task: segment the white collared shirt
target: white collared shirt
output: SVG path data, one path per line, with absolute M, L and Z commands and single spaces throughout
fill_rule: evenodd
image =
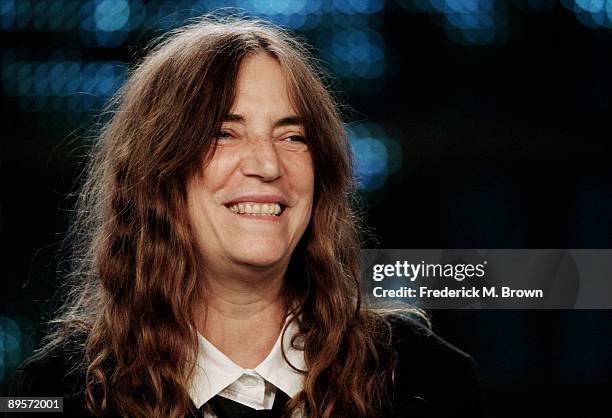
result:
M 282 331 L 274 346 L 266 358 L 254 369 L 244 369 L 236 364 L 198 332 L 199 350 L 195 368 L 188 390 L 190 396 L 195 406 L 199 408 L 209 400 L 216 395 L 224 397 L 258 410 L 272 408 L 277 387 L 292 398 L 303 389 L 304 376 L 289 366 L 282 356 L 281 347 Z M 283 343 L 286 356 L 291 364 L 301 370 L 305 370 L 304 352 L 291 347 L 291 338 L 297 331 L 297 326 L 294 321 L 288 325 L 284 326 L 288 326 Z M 205 411 L 205 418 L 215 417 L 210 411 Z

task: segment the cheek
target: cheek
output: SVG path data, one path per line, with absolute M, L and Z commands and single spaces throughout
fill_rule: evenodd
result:
M 307 186 L 310 196 L 311 200 L 311 204 L 314 194 L 314 185 L 315 181 L 314 176 L 314 164 L 310 155 L 310 153 L 306 163 L 305 162 L 306 166 L 305 172 L 307 173 L 305 176 L 305 180 L 307 180 Z
M 192 225 L 199 233 L 202 228 L 202 224 L 203 216 L 202 212 L 203 208 L 202 204 L 203 198 L 203 187 L 201 178 L 195 178 L 190 180 L 187 186 L 188 200 L 188 214 Z
M 291 172 L 291 177 L 294 189 L 299 195 L 300 199 L 306 202 L 308 204 L 303 207 L 311 207 L 314 194 L 314 167 L 310 153 L 304 153 L 295 157 L 289 165 Z
M 199 184 L 202 190 L 207 191 L 213 191 L 217 189 L 222 186 L 223 179 L 227 178 L 227 174 L 225 172 L 228 170 L 223 166 L 225 165 L 223 160 L 218 158 L 213 158 L 208 164 L 203 171 Z
M 227 186 L 228 180 L 236 169 L 238 162 L 237 153 L 223 148 L 219 147 L 212 158 L 204 168 L 200 177 L 196 181 L 194 189 L 195 193 L 199 196 L 199 200 L 204 201 L 211 201 L 208 203 L 219 203 L 214 201 L 215 193 Z

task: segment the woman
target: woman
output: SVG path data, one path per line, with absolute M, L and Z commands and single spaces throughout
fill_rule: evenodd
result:
M 242 417 L 264 412 L 271 416 L 346 417 L 417 416 L 479 416 L 478 390 L 470 357 L 447 344 L 407 316 L 366 309 L 361 303 L 359 247 L 355 219 L 348 202 L 352 188 L 349 145 L 335 105 L 303 47 L 282 31 L 262 23 L 237 19 L 217 20 L 206 18 L 170 33 L 154 45 L 133 71 L 111 105 L 112 117 L 102 132 L 82 191 L 71 241 L 76 241 L 72 293 L 46 346 L 17 370 L 13 395 L 64 396 L 64 411 L 75 416 L 177 417 L 188 416 Z

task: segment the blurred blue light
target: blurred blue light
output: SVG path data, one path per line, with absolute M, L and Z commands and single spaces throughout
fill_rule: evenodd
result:
M 389 174 L 397 170 L 401 165 L 401 148 L 396 142 L 386 137 L 383 129 L 378 125 L 371 123 L 362 123 L 347 127 L 347 132 L 350 141 L 354 164 L 354 177 L 357 181 L 358 187 L 367 191 L 373 191 L 379 189 L 384 186 Z
M 45 96 L 49 94 L 48 83 L 48 65 L 43 63 L 35 67 L 34 76 L 34 91 L 35 95 L 41 96 Z
M 370 14 L 375 13 L 381 10 L 384 5 L 384 0 L 334 0 L 333 3 L 334 7 L 339 11 L 346 14 Z
M 64 9 L 65 15 L 64 24 L 62 28 L 64 30 L 75 29 L 79 27 L 81 17 L 80 13 L 80 9 L 82 1 L 75 1 L 77 0 L 64 4 Z
M 462 13 L 466 14 L 469 13 L 474 14 L 478 12 L 478 4 L 477 0 L 447 0 L 445 4 L 445 13 Z
M 121 45 L 127 38 L 130 32 L 126 30 L 120 30 L 109 32 L 110 31 L 96 30 L 94 38 L 95 42 L 98 46 L 109 47 L 115 47 Z
M 375 31 L 354 29 L 355 30 L 341 30 L 333 34 L 329 47 L 325 51 L 333 61 L 341 75 L 348 78 L 362 78 L 371 79 L 381 77 L 384 73 L 385 68 L 384 41 L 381 35 Z
M 478 9 L 482 12 L 493 12 L 495 9 L 495 0 L 476 0 L 475 5 L 476 3 L 476 9 L 475 7 L 474 11 L 475 13 Z M 503 4 L 507 4 L 505 1 Z
M 104 96 L 108 96 L 112 95 L 113 91 L 113 87 L 117 78 L 112 63 L 105 63 L 99 67 L 96 76 L 96 81 L 97 85 L 96 89 L 96 93 Z
M 282 17 L 278 22 L 279 24 L 290 28 L 295 30 L 300 29 L 305 25 L 306 21 L 306 15 L 297 13 L 296 14 L 280 15 L 276 15 Z
M 333 0 L 333 4 L 336 9 L 337 10 L 343 13 L 348 14 L 352 14 L 353 12 L 353 8 L 352 8 L 349 0 Z
M 4 382 L 6 375 L 5 355 L 4 354 L 6 351 L 5 345 L 4 341 L 5 339 L 1 331 L 0 332 L 0 383 Z
M 251 1 L 240 2 L 243 4 L 249 9 L 261 14 L 271 16 L 269 15 L 281 14 L 288 15 L 290 14 L 301 13 L 306 4 L 306 0 L 253 0 Z
M 602 10 L 598 12 L 591 12 L 583 9 L 576 3 L 574 6 L 574 12 L 577 20 L 583 25 L 590 28 L 594 29 L 600 27 L 605 20 L 605 14 Z
M 90 62 L 85 65 L 82 69 L 81 74 L 81 85 L 80 92 L 89 93 L 94 92 L 96 88 L 97 79 L 96 77 L 98 69 L 96 63 Z
M 443 13 L 445 12 L 446 5 L 446 1 L 444 0 L 430 0 L 433 8 L 435 10 L 438 12 Z
M 475 21 L 476 17 L 474 15 L 470 15 L 458 13 L 447 14 L 447 19 L 449 23 L 456 27 L 460 29 L 472 29 L 477 27 L 477 21 Z
M 62 1 L 56 0 L 49 5 L 48 12 L 48 28 L 55 31 L 60 30 L 64 21 L 65 16 L 64 9 L 64 5 Z M 70 1 L 65 3 L 71 3 Z
M 145 11 L 142 2 L 138 0 L 88 0 L 80 6 L 79 12 L 80 16 L 80 33 L 83 44 L 88 47 L 115 47 L 121 45 L 129 36 L 130 30 L 141 25 L 145 17 Z
M 561 0 L 562 5 L 567 9 L 574 12 L 577 20 L 584 26 L 595 29 L 602 27 L 612 28 L 612 0 Z
M 41 31 L 45 30 L 47 17 L 48 16 L 46 8 L 47 4 L 46 2 L 35 2 L 33 7 L 32 18 L 32 24 L 34 30 Z
M 363 1 L 357 2 L 360 4 L 355 8 L 360 12 L 371 14 L 378 13 L 383 9 L 385 2 L 384 0 L 370 0 L 368 1 Z
M 496 0 L 398 0 L 401 6 L 406 10 L 413 13 L 427 13 L 435 15 L 442 15 L 445 19 L 433 19 L 435 23 L 443 26 L 452 41 L 463 45 L 476 44 L 484 45 L 504 42 L 507 37 L 507 19 L 505 11 L 507 7 L 507 2 Z M 540 0 L 545 2 L 550 0 Z
M 80 21 L 80 28 L 85 31 L 95 31 L 96 27 L 94 18 L 95 6 L 92 0 L 88 0 L 81 5 L 79 12 L 81 18 Z
M 130 3 L 130 29 L 133 30 L 140 28 L 143 24 L 145 20 L 146 16 L 147 9 L 140 0 L 131 0 Z M 192 10 L 197 14 L 201 13 L 205 9 L 197 7 L 197 3 L 193 6 Z
M 79 89 L 81 83 L 80 79 L 81 75 L 81 67 L 80 63 L 76 62 L 66 62 L 65 67 L 65 73 L 66 75 L 64 87 L 64 91 L 62 95 L 70 96 L 76 93 Z
M 21 348 L 22 334 L 19 325 L 12 319 L 8 317 L 0 316 L 0 384 L 5 380 L 7 371 L 14 369 L 18 365 L 21 360 L 21 356 L 22 352 Z
M 94 17 L 96 28 L 103 31 L 110 32 L 124 29 L 128 24 L 130 16 L 130 6 L 126 0 L 103 0 L 96 3 Z
M 146 26 L 149 27 L 156 27 L 164 30 L 168 30 L 179 26 L 186 22 L 184 21 L 193 16 L 195 11 L 192 7 L 194 1 L 157 1 L 147 4 L 146 17 L 147 15 Z
M 576 6 L 585 11 L 592 13 L 596 13 L 601 12 L 604 8 L 606 0 L 576 0 Z
M 64 89 L 66 77 L 65 67 L 63 61 L 58 63 L 54 63 L 51 68 L 48 75 L 49 91 L 51 95 L 61 95 Z
M 3 30 L 7 30 L 11 28 L 14 22 L 16 13 L 15 0 L 0 0 L 0 28 Z
M 308 14 L 304 23 L 301 29 L 306 30 L 311 30 L 315 29 L 320 26 L 322 22 L 321 17 L 321 15 L 317 14 Z
M 303 9 L 304 13 L 310 14 L 319 13 L 321 12 L 323 7 L 322 0 L 310 0 L 312 1 L 307 1 Z
M 599 26 L 605 26 L 607 16 L 602 6 L 602 9 L 596 12 L 591 12 L 591 16 L 594 22 Z
M 81 34 L 84 45 L 88 47 L 115 46 L 127 39 L 126 33 L 119 36 L 96 35 L 96 31 L 105 32 L 127 32 L 144 28 L 151 30 L 160 29 L 170 29 L 185 23 L 185 20 L 219 8 L 224 8 L 230 14 L 242 9 L 247 14 L 253 16 L 261 16 L 284 26 L 296 29 L 313 29 L 324 20 L 335 17 L 362 17 L 362 23 L 353 20 L 341 22 L 335 26 L 345 28 L 355 24 L 366 27 L 370 25 L 367 18 L 383 10 L 385 4 L 385 0 L 336 0 L 336 4 L 320 0 L 229 0 L 184 0 L 180 1 L 162 0 L 151 0 L 146 2 L 140 0 L 0 0 L 0 30 L 20 30 L 31 29 L 39 31 L 65 31 L 77 29 L 93 32 Z
M 17 7 L 16 12 L 16 28 L 21 30 L 26 28 L 30 22 L 32 15 L 31 6 L 29 0 L 21 0 L 15 3 Z
M 355 168 L 357 181 L 365 190 L 375 190 L 381 187 L 387 178 L 386 165 L 388 157 L 384 143 L 374 138 L 365 137 L 367 138 L 356 138 L 351 141 L 352 152 L 355 157 Z
M 127 69 L 125 64 L 117 61 L 84 63 L 62 59 L 45 62 L 25 61 L 12 61 L 8 60 L 2 71 L 2 83 L 7 96 L 18 97 L 20 105 L 26 112 L 52 111 L 51 110 L 83 112 L 103 104 L 116 90 L 124 81 Z M 58 50 L 52 55 L 61 59 L 62 51 Z M 67 106 L 61 105 L 68 100 Z M 17 54 L 11 53 L 12 58 Z

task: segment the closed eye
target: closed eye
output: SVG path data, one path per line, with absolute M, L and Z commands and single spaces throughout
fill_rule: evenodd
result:
M 219 139 L 224 139 L 231 138 L 232 136 L 232 134 L 228 131 L 221 131 L 217 133 L 216 138 Z
M 301 142 L 306 143 L 306 139 L 304 136 L 298 135 L 293 135 L 286 138 L 285 139 L 286 141 L 293 142 Z

